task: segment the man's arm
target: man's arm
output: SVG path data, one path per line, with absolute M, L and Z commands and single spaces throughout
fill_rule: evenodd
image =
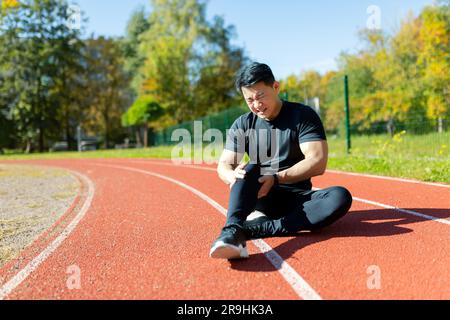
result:
M 245 172 L 243 169 L 244 165 L 240 163 L 245 155 L 231 151 L 225 149 L 222 154 L 220 158 L 217 170 L 219 177 L 227 184 L 231 186 L 233 185 L 237 178 L 245 178 Z
M 309 179 L 313 177 L 323 175 L 326 171 L 328 160 L 328 144 L 326 140 L 309 142 L 300 144 L 301 151 L 305 155 L 305 159 L 292 167 L 279 173 L 278 172 L 279 182 L 283 184 L 292 184 Z
M 327 141 L 323 140 L 322 141 L 310 142 L 300 144 L 300 147 L 306 158 L 292 167 L 277 174 L 279 183 L 286 184 L 292 184 L 309 179 L 310 178 L 324 174 L 326 170 L 328 159 L 328 146 Z M 274 176 L 264 176 L 259 179 L 259 182 L 263 184 L 258 194 L 258 199 L 264 197 L 269 193 L 275 182 Z

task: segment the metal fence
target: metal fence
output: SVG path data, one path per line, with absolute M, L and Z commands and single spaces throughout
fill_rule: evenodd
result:
M 195 120 L 202 123 L 202 132 L 196 134 L 202 134 L 210 129 L 216 129 L 221 131 L 224 137 L 225 137 L 226 130 L 230 128 L 236 119 L 241 115 L 248 112 L 248 108 L 243 106 L 239 106 L 232 108 L 228 109 L 219 113 L 212 114 Z M 194 121 L 190 121 L 178 125 L 169 127 L 157 132 L 153 133 L 152 141 L 155 146 L 168 145 L 173 145 L 179 141 L 172 141 L 172 134 L 175 130 L 180 129 L 187 129 L 193 137 L 195 132 L 194 128 Z
M 356 79 L 347 78 L 347 88 L 346 84 L 346 76 L 338 75 L 327 82 L 327 87 L 321 90 L 323 96 L 317 96 L 305 90 L 298 92 L 288 91 L 282 92 L 281 98 L 306 104 L 314 108 L 322 118 L 328 136 L 334 147 L 334 152 L 339 154 L 352 153 L 356 154 L 361 153 L 371 157 L 386 156 L 386 150 L 392 150 L 391 155 L 396 155 L 395 152 L 412 157 L 431 159 L 443 159 L 448 160 L 450 156 L 450 133 L 448 129 L 449 114 L 433 119 L 428 116 L 423 102 L 408 107 L 402 112 L 383 118 L 380 114 L 384 112 L 389 115 L 389 104 L 380 105 L 368 110 L 364 104 L 364 98 L 361 93 L 361 83 Z M 172 141 L 172 133 L 178 129 L 186 129 L 191 135 L 202 134 L 209 129 L 217 129 L 221 131 L 224 138 L 226 132 L 237 118 L 248 111 L 247 106 L 240 106 L 198 119 L 202 125 L 202 132 L 195 132 L 194 120 L 153 133 L 152 140 L 154 146 L 172 145 L 179 141 Z

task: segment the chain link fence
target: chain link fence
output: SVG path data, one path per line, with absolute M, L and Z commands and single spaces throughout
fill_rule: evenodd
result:
M 152 141 L 155 146 L 170 145 L 178 143 L 178 141 L 172 141 L 172 134 L 175 130 L 182 129 L 187 130 L 194 138 L 194 134 L 204 134 L 207 130 L 212 129 L 216 129 L 222 132 L 223 136 L 225 137 L 226 132 L 232 125 L 237 118 L 248 111 L 248 108 L 243 106 L 238 106 L 233 108 L 228 109 L 219 113 L 212 114 L 196 120 L 194 120 L 202 123 L 202 132 L 195 132 L 194 121 L 185 122 L 179 125 L 168 127 L 163 130 L 157 131 L 153 133 Z
M 314 108 L 320 116 L 324 124 L 329 139 L 331 156 L 350 154 L 374 158 L 381 157 L 404 157 L 408 159 L 445 160 L 450 160 L 450 151 L 449 112 L 439 117 L 430 117 L 427 112 L 427 104 L 424 97 L 408 98 L 405 102 L 399 101 L 395 93 L 383 95 L 372 94 L 368 95 L 363 79 L 349 78 L 348 85 L 349 123 L 347 124 L 345 79 L 344 75 L 336 75 L 320 86 L 316 86 L 314 90 L 308 90 L 304 88 L 284 90 L 280 98 L 295 102 L 300 102 Z M 247 106 L 238 106 L 219 113 L 209 115 L 196 120 L 202 122 L 202 132 L 195 132 L 194 120 L 153 133 L 150 141 L 156 146 L 175 144 L 179 141 L 171 141 L 172 133 L 178 129 L 186 129 L 192 136 L 202 134 L 209 129 L 217 129 L 221 131 L 224 138 L 226 132 L 237 118 L 248 111 Z M 350 142 L 347 134 L 350 129 Z

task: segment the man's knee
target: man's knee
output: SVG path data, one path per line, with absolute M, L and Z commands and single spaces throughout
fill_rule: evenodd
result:
M 343 187 L 337 186 L 338 187 L 333 187 L 331 191 L 333 196 L 333 202 L 337 204 L 338 210 L 345 213 L 350 210 L 353 200 L 351 193 L 347 189 Z
M 249 164 L 243 169 L 247 172 L 246 173 L 245 177 L 242 179 L 237 179 L 235 184 L 234 185 L 232 190 L 240 190 L 246 189 L 255 190 L 256 194 L 259 190 L 258 188 L 261 185 L 258 180 L 259 180 L 260 176 L 260 166 L 256 164 Z
M 257 180 L 260 178 L 261 174 L 261 169 L 260 165 L 256 164 L 249 164 L 243 169 L 246 171 L 245 180 Z
M 350 192 L 346 188 L 340 187 L 333 187 L 328 189 L 328 199 L 331 204 L 327 208 L 327 216 L 320 221 L 312 221 L 312 226 L 309 230 L 317 231 L 334 223 L 338 220 L 342 218 L 347 214 L 351 207 L 353 198 Z

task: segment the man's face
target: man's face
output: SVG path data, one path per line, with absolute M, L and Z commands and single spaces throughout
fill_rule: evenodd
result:
M 278 116 L 281 106 L 280 100 L 278 96 L 280 86 L 278 82 L 274 82 L 273 86 L 267 86 L 264 82 L 260 82 L 250 87 L 243 87 L 242 90 L 245 99 L 251 111 L 259 117 L 265 120 L 270 121 L 274 119 Z

